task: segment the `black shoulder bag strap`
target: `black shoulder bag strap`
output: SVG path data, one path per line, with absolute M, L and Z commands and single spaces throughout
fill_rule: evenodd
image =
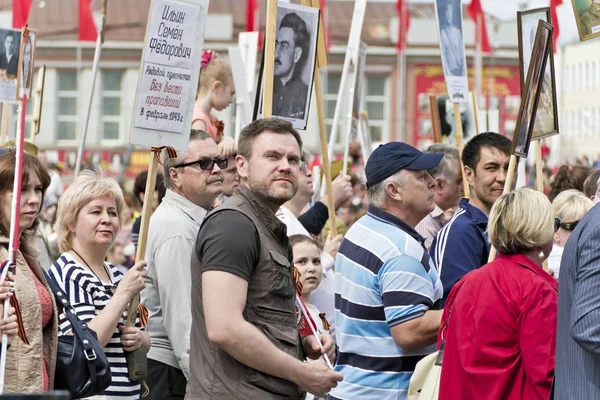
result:
M 91 387 L 96 387 L 96 362 L 97 356 L 90 342 L 86 338 L 85 332 L 88 328 L 87 324 L 83 323 L 78 317 L 74 308 L 68 300 L 68 296 L 63 292 L 58 284 L 46 271 L 42 269 L 47 282 L 54 295 L 56 302 L 70 322 L 75 338 L 82 346 L 84 350 L 84 355 L 87 361 L 90 374 Z

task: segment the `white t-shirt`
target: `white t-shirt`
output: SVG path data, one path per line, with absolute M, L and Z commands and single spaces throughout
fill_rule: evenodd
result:
M 320 285 L 310 294 L 310 300 L 320 311 L 325 312 L 330 328 L 330 333 L 335 340 L 335 276 L 332 270 L 334 263 L 334 259 L 328 254 L 322 251 L 321 256 L 321 261 L 323 269 L 322 279 Z M 281 206 L 275 215 L 286 225 L 288 236 L 299 234 L 311 237 L 309 233 L 291 211 L 284 206 Z

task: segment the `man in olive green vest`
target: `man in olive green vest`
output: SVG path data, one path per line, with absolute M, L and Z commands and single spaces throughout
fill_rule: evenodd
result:
M 298 133 L 289 122 L 274 118 L 255 121 L 243 129 L 240 136 L 236 160 L 240 181 L 239 187 L 231 198 L 207 215 L 200 229 L 191 264 L 192 294 L 192 318 L 190 362 L 190 375 L 185 399 L 217 400 L 222 399 L 301 400 L 307 391 L 321 397 L 342 379 L 341 374 L 331 371 L 321 357 L 323 352 L 334 357 L 333 340 L 329 334 L 321 335 L 322 351 L 313 336 L 301 338 L 298 333 L 295 305 L 295 290 L 286 226 L 274 215 L 279 207 L 294 196 L 297 191 L 302 142 Z M 303 362 L 306 355 L 315 361 Z

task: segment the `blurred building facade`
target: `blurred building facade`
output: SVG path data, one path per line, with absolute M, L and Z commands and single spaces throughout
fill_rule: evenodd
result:
M 398 25 L 394 1 L 368 3 L 361 37 L 368 44 L 365 90 L 362 108 L 368 112 L 371 139 L 374 143 L 401 140 L 422 147 L 433 141 L 428 98 L 429 94 L 442 94 L 446 91 L 441 64 L 433 3 L 410 3 L 411 22 L 403 77 L 395 47 Z M 91 82 L 94 42 L 77 42 L 77 9 L 74 0 L 34 0 L 28 24 L 39 32 L 35 66 L 47 65 L 40 134 L 36 138 L 36 144 L 45 151 L 47 160 L 57 162 L 68 170 L 74 164 Z M 130 147 L 128 142 L 142 46 L 150 0 L 128 0 L 116 3 L 110 2 L 106 22 L 106 36 L 92 105 L 84 158 L 91 163 L 102 162 L 106 168 L 118 170 L 123 160 L 131 157 L 129 175 L 147 168 L 147 151 Z M 480 109 L 486 109 L 489 103 L 496 111 L 487 116 L 483 111 L 478 115 L 479 130 L 497 130 L 511 135 L 519 105 L 519 71 L 516 21 L 493 23 L 488 22 L 488 28 L 495 45 L 493 57 L 486 55 L 483 59 L 482 97 L 478 100 Z M 354 2 L 328 0 L 326 18 L 331 41 L 327 67 L 322 69 L 326 121 L 329 131 L 332 123 L 353 10 Z M 226 54 L 228 46 L 237 45 L 239 33 L 245 30 L 246 2 L 242 0 L 212 0 L 209 9 L 209 20 L 206 29 L 205 47 Z M 463 28 L 471 86 L 473 79 L 475 26 L 465 14 Z M 308 151 L 319 151 L 317 114 L 313 97 L 308 128 L 303 134 Z M 11 26 L 11 0 L 0 0 L 0 26 Z M 225 122 L 226 134 L 233 135 L 235 103 L 219 115 Z M 474 132 L 475 122 L 472 107 L 463 107 L 465 124 Z M 264 29 L 266 0 L 261 0 L 260 26 Z M 28 133 L 31 125 L 33 107 L 31 103 L 27 109 Z M 13 107 L 11 136 L 16 130 L 16 107 Z M 341 151 L 343 137 L 340 133 L 336 150 Z M 443 112 L 447 106 L 440 101 L 439 109 Z M 101 1 L 95 5 L 99 13 Z

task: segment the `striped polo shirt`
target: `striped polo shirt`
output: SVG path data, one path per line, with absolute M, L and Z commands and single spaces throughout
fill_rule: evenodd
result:
M 406 399 L 409 384 L 415 365 L 422 357 L 435 351 L 435 344 L 425 348 L 405 350 L 396 344 L 391 333 L 391 327 L 421 316 L 428 310 L 438 308 L 443 291 L 439 277 L 423 244 L 423 238 L 410 226 L 398 218 L 370 204 L 367 214 L 350 228 L 340 246 L 336 259 L 336 292 L 335 296 L 337 341 L 339 349 L 335 370 L 343 374 L 344 380 L 329 393 L 333 399 L 393 400 Z
M 74 308 L 79 319 L 84 322 L 89 322 L 101 312 L 111 299 L 110 287 L 106 287 L 89 269 L 83 266 L 69 253 L 65 251 L 51 267 L 49 273 L 55 280 L 68 297 L 71 304 Z M 90 399 L 104 400 L 117 398 L 127 400 L 137 400 L 140 396 L 140 382 L 133 382 L 128 379 L 128 369 L 124 351 L 120 339 L 120 333 L 116 325 L 112 337 L 103 349 L 111 366 L 112 383 L 101 395 L 94 396 Z M 109 263 L 104 263 L 113 285 L 116 286 L 124 275 L 113 265 Z M 64 314 L 60 311 L 59 320 L 59 335 L 66 335 L 71 329 L 71 324 Z M 118 324 L 126 324 L 126 319 L 123 315 Z M 139 326 L 139 316 L 136 320 L 136 326 Z

